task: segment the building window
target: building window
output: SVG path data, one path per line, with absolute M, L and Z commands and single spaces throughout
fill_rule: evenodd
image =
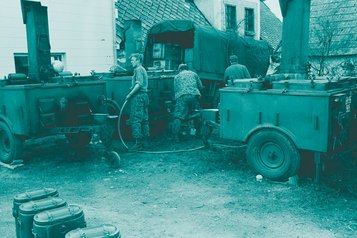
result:
M 225 5 L 226 15 L 226 29 L 229 30 L 236 30 L 237 26 L 236 8 L 236 6 L 230 5 Z
M 244 22 L 245 20 L 245 35 L 250 36 L 254 36 L 254 9 L 250 8 L 245 8 L 245 17 Z
M 28 75 L 28 54 L 26 53 L 14 53 L 15 71 L 17 73 L 22 73 Z M 64 62 L 64 57 L 65 53 L 51 53 L 51 62 L 55 61 L 53 60 L 58 60 Z

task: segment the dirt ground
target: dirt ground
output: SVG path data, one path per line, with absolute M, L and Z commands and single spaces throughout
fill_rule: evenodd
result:
M 83 209 L 88 227 L 104 224 L 112 224 L 118 226 L 124 238 L 143 237 L 192 237 L 196 238 L 217 237 L 223 238 L 227 237 L 315 237 L 357 237 L 357 198 L 353 191 L 356 186 L 356 169 L 341 170 L 324 177 L 321 185 L 314 184 L 311 174 L 300 178 L 297 185 L 290 182 L 276 182 L 265 179 L 256 182 L 256 175 L 248 166 L 244 158 L 244 147 L 234 148 L 217 145 L 215 150 L 202 149 L 177 153 L 124 153 L 117 140 L 114 147 L 119 152 L 121 159 L 121 167 L 114 170 L 103 156 L 103 147 L 99 144 L 93 144 L 85 151 L 72 151 L 62 136 L 27 142 L 25 150 L 25 165 L 13 170 L 0 166 L 1 187 L 0 192 L 0 233 L 2 238 L 15 238 L 15 227 L 11 209 L 14 195 L 35 188 L 51 187 L 57 189 L 61 197 L 70 204 L 79 204 Z M 150 151 L 188 150 L 202 146 L 201 140 L 191 138 L 177 145 L 165 139 L 158 139 L 151 141 Z M 225 141 L 214 141 L 221 144 Z

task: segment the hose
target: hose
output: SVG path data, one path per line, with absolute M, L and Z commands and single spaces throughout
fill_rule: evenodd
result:
M 176 150 L 160 151 L 132 151 L 137 153 L 154 154 L 162 154 L 175 153 L 179 153 L 193 151 L 205 148 L 207 146 L 201 146 L 197 147 L 189 149 Z M 129 100 L 125 100 L 120 110 L 117 127 L 120 140 L 124 147 L 128 150 L 130 150 L 123 139 L 121 132 L 121 126 L 120 128 L 121 122 L 122 113 L 128 101 Z M 245 145 L 239 146 L 232 146 L 220 144 L 214 144 L 214 145 L 223 147 L 232 148 L 238 148 L 245 147 Z
M 132 151 L 137 153 L 156 154 L 161 154 L 174 153 L 178 153 L 192 151 L 198 150 L 206 147 L 204 146 L 200 146 L 198 147 L 189 149 L 181 150 L 163 151 Z M 121 132 L 121 126 L 120 128 L 121 122 L 122 113 L 128 101 L 129 100 L 125 100 L 120 110 L 117 127 L 120 140 L 124 147 L 128 150 L 129 150 L 129 147 L 128 147 L 123 139 Z
M 242 148 L 243 148 L 247 146 L 248 145 L 228 145 L 216 143 L 211 145 L 220 147 L 229 148 L 235 149 Z
M 117 126 L 119 137 L 122 143 L 127 150 L 129 150 L 129 148 L 125 143 L 122 137 L 120 125 L 121 125 L 121 119 L 123 110 L 128 101 L 129 100 L 125 100 L 120 110 L 118 121 L 118 125 Z
M 199 147 L 188 149 L 177 150 L 165 151 L 137 151 L 138 153 L 153 154 L 162 154 L 175 153 L 179 153 L 193 151 L 205 148 L 205 146 L 199 146 Z

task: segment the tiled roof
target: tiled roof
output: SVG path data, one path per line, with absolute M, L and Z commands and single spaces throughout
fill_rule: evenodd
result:
M 197 25 L 210 25 L 206 18 L 192 1 L 180 0 L 117 0 L 116 5 L 117 10 L 118 8 L 117 29 L 117 34 L 122 30 L 124 25 L 124 21 L 129 20 L 141 20 L 142 22 L 143 37 L 146 38 L 147 31 L 155 24 L 165 20 L 190 20 L 194 21 Z
M 260 6 L 261 22 L 260 20 L 261 28 L 261 39 L 266 40 L 275 50 L 278 45 L 281 39 L 282 33 L 282 23 L 269 8 L 262 0 Z
M 357 55 L 357 0 L 312 0 L 311 3 L 310 35 L 310 50 L 311 54 L 318 54 L 317 50 L 320 37 L 315 29 L 321 29 L 321 25 L 327 26 L 327 24 L 322 22 L 328 21 L 333 33 L 330 55 L 338 56 L 341 55 Z

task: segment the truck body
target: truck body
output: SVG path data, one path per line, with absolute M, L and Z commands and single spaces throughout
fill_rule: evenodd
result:
M 206 108 L 212 107 L 216 107 L 218 103 L 218 89 L 224 86 L 224 74 L 225 70 L 229 65 L 229 56 L 233 54 L 237 55 L 240 63 L 246 66 L 252 76 L 265 76 L 269 63 L 269 59 L 272 49 L 266 41 L 258 41 L 248 37 L 241 37 L 235 32 L 223 32 L 209 26 L 198 26 L 194 22 L 187 20 L 169 20 L 155 25 L 149 30 L 145 50 L 145 64 L 149 69 L 156 70 L 176 70 L 179 64 L 186 63 L 190 69 L 196 72 L 205 86 L 202 97 L 202 106 Z
M 149 109 L 149 119 L 152 135 L 158 135 L 167 131 L 169 123 L 171 119 L 170 110 L 174 104 L 174 76 L 178 73 L 177 68 L 179 64 L 186 63 L 190 69 L 196 72 L 199 76 L 204 86 L 201 99 L 201 107 L 206 108 L 217 107 L 219 98 L 219 88 L 224 87 L 224 71 L 228 66 L 229 54 L 237 54 L 240 63 L 245 64 L 252 75 L 265 75 L 269 64 L 269 55 L 272 49 L 266 41 L 258 41 L 251 38 L 238 37 L 236 33 L 226 33 L 213 28 L 214 27 L 200 26 L 188 20 L 171 20 L 169 21 L 164 21 L 153 26 L 148 32 L 144 53 L 144 65 L 147 69 L 149 77 L 149 86 L 148 86 L 150 102 Z M 131 76 L 110 76 L 108 75 L 104 77 L 107 84 L 107 95 L 108 99 L 114 101 L 118 106 L 110 105 L 113 114 L 118 114 L 121 106 L 123 104 L 131 86 Z M 129 138 L 130 134 L 126 123 L 129 113 L 130 102 L 123 110 L 121 130 L 124 137 Z

